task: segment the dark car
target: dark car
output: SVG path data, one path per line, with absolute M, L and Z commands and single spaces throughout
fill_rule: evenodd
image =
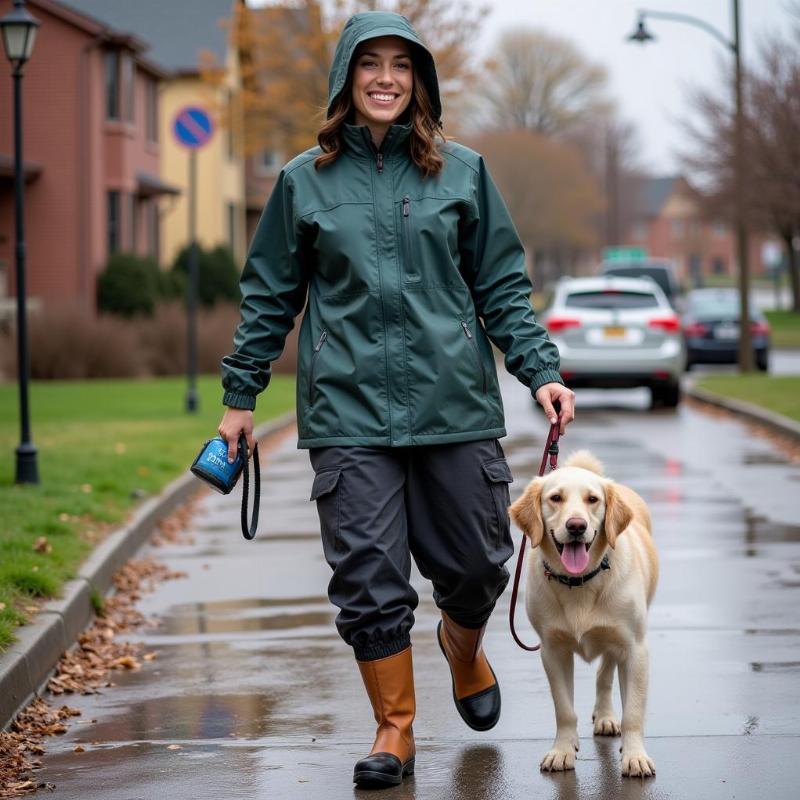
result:
M 627 262 L 620 261 L 603 262 L 600 267 L 601 274 L 632 278 L 648 278 L 652 280 L 660 287 L 672 307 L 677 309 L 681 303 L 681 291 L 672 262 L 666 259 L 651 259 Z
M 686 296 L 686 309 L 682 321 L 687 353 L 687 370 L 694 364 L 707 363 L 736 363 L 738 359 L 740 308 L 738 289 L 708 289 L 693 290 Z M 756 364 L 760 371 L 768 370 L 770 338 L 770 331 L 768 322 L 760 310 L 750 307 L 750 328 Z

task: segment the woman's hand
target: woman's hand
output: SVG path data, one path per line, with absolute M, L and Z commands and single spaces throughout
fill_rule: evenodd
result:
M 228 460 L 231 464 L 236 458 L 240 433 L 244 432 L 247 440 L 248 454 L 252 453 L 255 443 L 253 437 L 253 412 L 249 410 L 228 407 L 218 427 L 218 432 L 228 445 Z
M 553 382 L 541 386 L 535 393 L 535 398 L 542 407 L 551 425 L 560 420 L 560 434 L 564 435 L 566 427 L 574 418 L 574 392 L 561 384 Z M 555 401 L 560 403 L 560 414 L 556 414 L 554 406 Z

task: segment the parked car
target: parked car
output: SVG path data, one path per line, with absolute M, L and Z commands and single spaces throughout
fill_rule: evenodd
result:
M 615 275 L 620 277 L 639 278 L 649 278 L 657 283 L 671 305 L 675 308 L 680 308 L 682 301 L 682 292 L 672 262 L 667 259 L 647 259 L 647 260 L 627 262 L 602 262 L 600 268 L 600 274 L 605 275 Z
M 561 354 L 561 375 L 570 387 L 624 388 L 645 386 L 651 389 L 653 406 L 677 406 L 680 399 L 680 378 L 685 366 L 685 351 L 679 318 L 658 285 L 651 280 L 610 276 L 565 279 L 557 285 L 551 306 L 540 316 Z
M 686 299 L 686 309 L 682 322 L 687 351 L 687 370 L 694 364 L 707 363 L 736 363 L 738 359 L 740 320 L 740 300 L 738 290 L 733 288 L 703 288 L 689 292 Z M 750 306 L 750 328 L 756 365 L 760 371 L 767 371 L 769 363 L 770 333 L 769 324 L 761 311 Z

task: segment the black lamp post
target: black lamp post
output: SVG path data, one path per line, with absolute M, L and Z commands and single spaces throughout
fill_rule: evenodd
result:
M 746 183 L 745 176 L 746 165 L 744 155 L 744 119 L 742 93 L 742 79 L 739 0 L 732 0 L 733 40 L 729 40 L 713 26 L 701 19 L 680 13 L 640 10 L 636 31 L 627 38 L 631 41 L 643 44 L 656 39 L 645 28 L 646 17 L 686 23 L 699 28 L 710 34 L 733 54 L 735 67 L 735 142 L 734 161 L 735 183 L 735 222 L 739 268 L 740 326 L 738 363 L 741 372 L 752 372 L 754 367 L 749 307 L 749 254 L 744 192 Z
M 29 361 L 27 341 L 25 272 L 24 205 L 24 171 L 22 151 L 22 107 L 21 86 L 23 65 L 30 57 L 40 22 L 27 12 L 24 0 L 14 0 L 14 9 L 0 20 L 0 29 L 6 54 L 13 67 L 14 93 L 15 183 L 15 247 L 16 269 L 17 326 L 18 364 L 21 436 L 20 443 L 16 450 L 15 482 L 34 484 L 39 483 L 37 460 L 37 451 L 31 440 L 28 394 Z

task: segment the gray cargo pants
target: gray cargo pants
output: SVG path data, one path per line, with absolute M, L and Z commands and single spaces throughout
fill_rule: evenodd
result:
M 358 660 L 373 660 L 395 654 L 408 647 L 418 596 L 409 581 L 412 555 L 421 574 L 432 581 L 435 604 L 464 627 L 479 628 L 489 617 L 510 576 L 504 564 L 514 554 L 507 508 L 510 501 L 508 484 L 513 480 L 499 441 L 493 439 L 461 443 L 403 447 L 334 446 L 310 449 L 310 459 L 315 472 L 311 498 L 317 502 L 325 558 L 334 572 L 328 588 L 329 600 L 340 609 L 335 624 L 344 641 L 353 647 Z

